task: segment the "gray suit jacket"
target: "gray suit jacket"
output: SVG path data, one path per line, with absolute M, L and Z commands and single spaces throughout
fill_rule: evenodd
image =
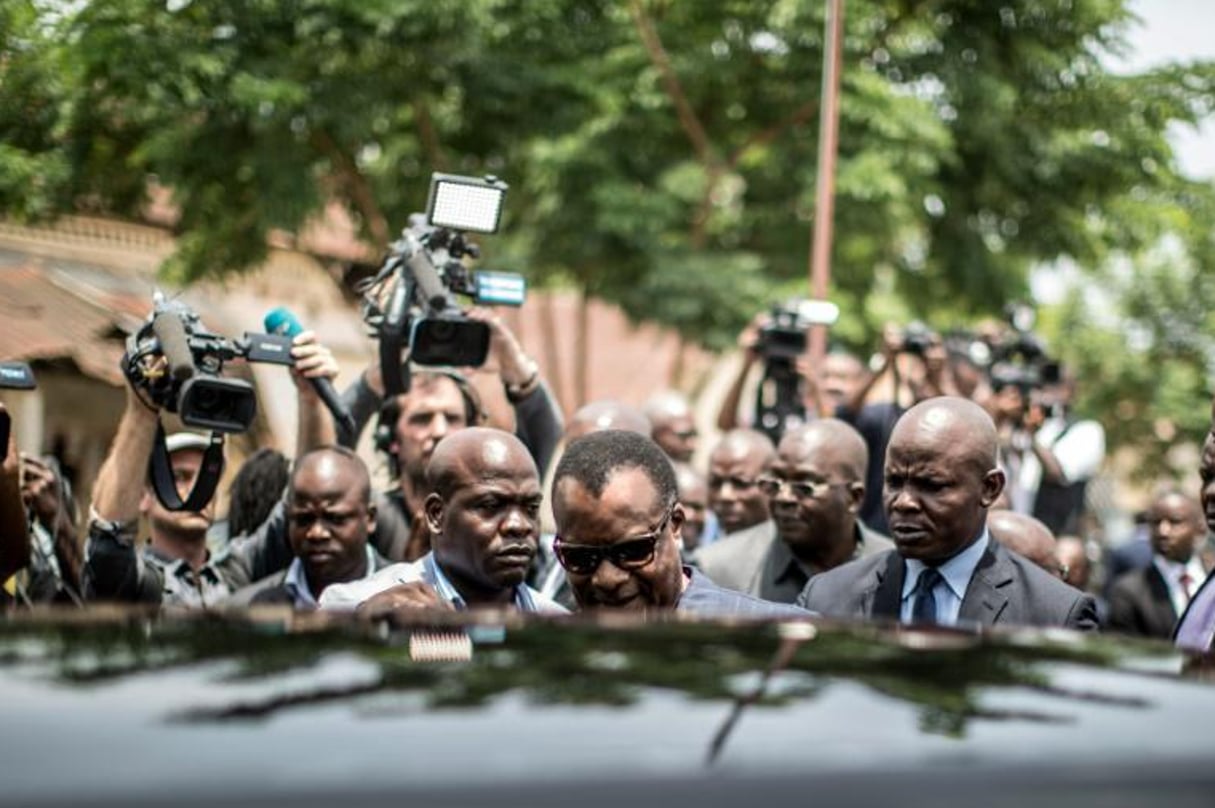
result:
M 995 542 L 991 542 L 980 560 L 963 599 L 959 614 L 958 626 L 1054 626 L 1094 631 L 1098 625 L 1094 599 L 1055 578 L 1031 562 Z M 811 579 L 797 601 L 798 605 L 830 617 L 899 620 L 905 565 L 896 550 L 884 553 L 869 556 L 820 574 Z
M 698 554 L 696 560 L 701 570 L 712 580 L 720 586 L 767 600 L 791 603 L 800 595 L 803 577 L 795 583 L 783 577 L 790 564 L 795 562 L 792 552 L 777 536 L 773 521 L 768 521 L 751 529 L 734 534 L 711 544 Z M 893 549 L 893 544 L 887 537 L 868 529 L 859 519 L 856 523 L 857 543 L 854 559 Z

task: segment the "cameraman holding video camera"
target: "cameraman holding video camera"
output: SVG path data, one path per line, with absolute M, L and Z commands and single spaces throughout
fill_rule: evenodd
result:
M 356 435 L 373 416 L 377 416 L 376 448 L 387 455 L 397 486 L 377 496 L 378 517 L 374 541 L 379 551 L 392 561 L 413 561 L 429 552 L 428 534 L 418 516 L 429 490 L 424 473 L 437 443 L 457 430 L 485 424 L 489 419 L 476 388 L 466 374 L 447 368 L 415 368 L 410 391 L 386 399 L 380 365 L 371 364 L 342 396 L 356 424 Z M 514 334 L 496 314 L 478 306 L 466 312 L 469 318 L 486 324 L 490 329 L 489 358 L 514 413 L 516 434 L 527 447 L 538 468 L 547 468 L 563 430 L 561 415 L 540 374 L 538 364 L 528 356 Z
M 127 403 L 110 450 L 95 482 L 89 519 L 84 576 L 85 598 L 203 608 L 212 606 L 238 588 L 277 570 L 266 557 L 265 547 L 255 540 L 235 541 L 222 554 L 210 555 L 205 538 L 214 517 L 214 500 L 176 510 L 168 508 L 154 487 L 150 461 L 157 446 L 162 404 L 138 389 L 128 372 Z M 299 420 L 298 452 L 334 441 L 334 427 L 310 381 L 335 378 L 338 368 L 328 349 L 318 343 L 311 331 L 296 335 L 291 344 L 292 376 L 298 392 Z M 176 495 L 185 502 L 202 474 L 219 475 L 219 468 L 207 466 L 213 439 L 191 432 L 180 432 L 163 439 Z M 136 544 L 140 516 L 147 517 L 150 536 L 146 544 Z M 153 355 L 149 359 L 167 375 L 165 356 Z

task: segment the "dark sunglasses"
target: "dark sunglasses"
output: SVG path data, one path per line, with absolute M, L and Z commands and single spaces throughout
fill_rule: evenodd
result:
M 589 545 L 569 543 L 559 536 L 554 540 L 554 550 L 559 562 L 566 571 L 578 575 L 592 575 L 605 559 L 621 570 L 633 570 L 641 568 L 652 562 L 656 553 L 656 546 L 667 526 L 673 513 L 673 506 L 668 509 L 656 528 L 650 533 L 610 545 Z

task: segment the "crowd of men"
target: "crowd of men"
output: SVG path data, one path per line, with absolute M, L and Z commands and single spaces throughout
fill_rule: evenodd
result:
M 1215 434 L 1203 449 L 1201 503 L 1174 488 L 1159 493 L 1139 520 L 1142 536 L 1100 560 L 1086 536 L 1085 488 L 1105 456 L 1102 427 L 1071 413 L 1074 384 L 1065 371 L 1047 379 L 978 371 L 972 357 L 934 334 L 912 346 L 907 334 L 888 328 L 873 362 L 835 351 L 816 367 L 800 365 L 805 415 L 775 436 L 746 426 L 741 404 L 752 366 L 763 360 L 756 346 L 759 320 L 739 338 L 747 359 L 717 419 L 723 434 L 714 447 L 700 447 L 695 416 L 685 397 L 663 390 L 638 409 L 618 401 L 592 401 L 564 422 L 536 365 L 507 327 L 491 315 L 480 314 L 490 326 L 493 363 L 514 416 L 514 433 L 491 428 L 477 389 L 459 371 L 417 367 L 408 393 L 386 397 L 377 365 L 367 368 L 344 394 L 356 430 L 338 430 L 308 380 L 337 377 L 337 363 L 310 332 L 296 337 L 293 355 L 300 429 L 293 463 L 272 451 L 259 452 L 236 477 L 228 519 L 216 521 L 214 500 L 197 509 L 172 510 L 156 495 L 149 470 L 162 414 L 133 390 L 93 489 L 82 554 L 70 490 L 52 461 L 19 455 L 10 436 L 0 478 L 0 574 L 10 608 L 20 603 L 113 601 L 204 609 L 280 604 L 390 620 L 423 609 L 494 608 L 553 614 L 592 609 L 670 611 L 716 616 L 867 619 L 961 627 L 1054 626 L 1168 638 L 1209 571 L 1208 529 L 1215 526 Z M 164 440 L 174 480 L 183 501 L 212 458 L 210 437 L 181 431 Z M 367 465 L 350 447 L 374 420 L 375 445 L 388 461 L 394 481 L 389 490 L 375 491 Z M 1097 561 L 1108 572 L 1100 590 L 1091 571 Z M 707 448 L 707 468 L 693 465 Z

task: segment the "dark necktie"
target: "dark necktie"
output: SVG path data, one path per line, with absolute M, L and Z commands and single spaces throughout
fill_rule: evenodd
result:
M 913 623 L 938 623 L 937 604 L 933 592 L 937 585 L 943 582 L 943 577 L 937 569 L 930 567 L 926 567 L 921 571 L 913 591 L 912 611 L 911 618 Z
M 1178 580 L 1184 594 L 1185 601 L 1188 605 L 1193 593 L 1192 585 L 1194 580 L 1193 577 L 1189 575 L 1188 571 L 1183 571 Z

